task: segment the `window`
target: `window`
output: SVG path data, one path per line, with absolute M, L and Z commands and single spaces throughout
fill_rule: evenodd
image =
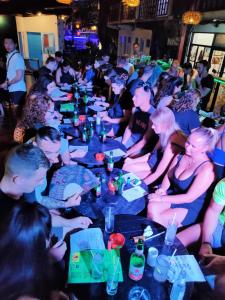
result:
M 162 16 L 167 15 L 168 11 L 168 8 L 169 0 L 159 0 L 158 3 L 157 16 Z
M 195 33 L 193 38 L 193 42 L 191 43 L 196 44 L 210 46 L 212 45 L 214 37 L 214 34 L 202 33 Z

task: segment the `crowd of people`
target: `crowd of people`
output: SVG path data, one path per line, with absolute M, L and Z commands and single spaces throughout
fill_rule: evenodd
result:
M 207 60 L 199 61 L 195 70 L 189 61 L 181 67 L 176 60 L 166 72 L 154 60 L 150 64 L 133 66 L 126 56 L 119 58 L 116 66 L 110 63 L 110 56 L 106 54 L 84 63 L 83 67 L 73 68 L 73 63 L 58 51 L 54 57 L 49 57 L 44 66 L 40 68 L 36 81 L 25 97 L 24 66 L 22 57 L 16 49 L 16 44 L 10 36 L 4 39 L 4 45 L 7 52 L 7 80 L 0 85 L 3 89 L 8 87 L 11 104 L 22 106 L 22 113 L 17 115 L 17 123 L 14 133 L 14 141 L 19 144 L 8 152 L 4 166 L 4 174 L 0 182 L 0 256 L 0 299 L 60 299 L 67 296 L 61 292 L 65 290 L 64 279 L 55 278 L 55 269 L 57 264 L 62 262 L 66 249 L 65 241 L 52 246 L 51 233 L 56 229 L 61 230 L 62 242 L 66 233 L 75 228 L 87 228 L 93 221 L 87 217 L 79 216 L 68 218 L 61 214 L 61 209 L 79 206 L 83 198 L 77 193 L 65 199 L 55 199 L 48 194 L 49 174 L 54 173 L 54 165 L 74 165 L 76 171 L 76 158 L 86 154 L 81 151 L 70 152 L 68 139 L 61 136 L 60 127 L 63 117 L 57 110 L 55 90 L 77 84 L 84 86 L 105 101 L 96 101 L 96 105 L 105 106 L 106 110 L 100 113 L 101 119 L 112 124 L 112 129 L 108 134 L 109 138 L 118 139 L 127 149 L 122 170 L 134 173 L 145 182 L 149 188 L 146 217 L 166 227 L 175 214 L 180 231 L 178 237 L 186 247 L 199 241 L 201 244 L 199 253 L 209 270 L 216 274 L 225 274 L 221 266 L 225 264 L 225 257 L 212 254 L 213 249 L 225 244 L 224 226 L 225 184 L 224 174 L 225 156 L 225 124 L 216 129 L 202 126 L 199 121 L 198 108 L 206 110 L 213 87 L 213 76 L 208 74 L 209 66 Z M 218 291 L 223 292 L 221 286 L 225 280 L 223 276 L 218 279 Z

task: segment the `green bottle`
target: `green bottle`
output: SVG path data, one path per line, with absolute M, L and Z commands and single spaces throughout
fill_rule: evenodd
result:
M 132 280 L 137 281 L 142 279 L 144 271 L 145 264 L 144 247 L 143 241 L 140 239 L 139 238 L 136 248 L 135 252 L 131 254 L 130 261 L 129 272 L 129 276 Z
M 91 139 L 94 135 L 94 131 L 93 124 L 92 122 L 90 123 L 89 134 L 89 135 Z
M 123 172 L 121 171 L 120 171 L 118 180 L 117 181 L 117 190 L 119 195 L 122 195 L 124 184 Z
M 114 151 L 110 151 L 110 156 L 107 164 L 107 168 L 109 172 L 112 172 L 114 167 L 113 152 Z
M 106 131 L 104 125 L 103 126 L 101 134 L 101 138 L 103 144 L 106 140 Z
M 88 102 L 88 98 L 86 92 L 83 97 L 83 101 L 86 106 Z
M 96 197 L 100 197 L 101 195 L 101 177 L 99 173 L 97 173 L 96 176 L 99 182 L 99 184 L 95 187 L 95 191 Z
M 77 109 L 75 107 L 73 119 L 74 126 L 78 126 L 79 124 L 79 118 Z

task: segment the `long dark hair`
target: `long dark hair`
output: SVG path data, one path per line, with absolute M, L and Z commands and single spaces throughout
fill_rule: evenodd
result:
M 15 205 L 9 214 L 1 221 L 0 228 L 0 299 L 13 300 L 25 295 L 45 300 L 50 299 L 49 292 L 50 294 L 50 276 L 48 272 L 50 271 L 48 256 L 48 251 L 46 247 L 46 241 L 50 238 L 51 222 L 51 218 L 47 209 L 39 204 L 21 203 Z
M 54 81 L 51 76 L 45 75 L 41 76 L 40 76 L 36 82 L 35 82 L 31 88 L 29 95 L 31 95 L 35 93 L 46 94 L 47 94 L 47 88 L 48 84 Z

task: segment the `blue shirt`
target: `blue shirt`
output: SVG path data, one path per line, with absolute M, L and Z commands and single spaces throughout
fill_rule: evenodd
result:
M 186 110 L 188 111 L 184 111 L 176 112 L 178 111 L 173 111 L 175 118 L 176 121 L 180 128 L 184 133 L 186 136 L 190 135 L 191 131 L 196 128 L 200 127 L 200 123 L 198 113 L 192 110 Z

